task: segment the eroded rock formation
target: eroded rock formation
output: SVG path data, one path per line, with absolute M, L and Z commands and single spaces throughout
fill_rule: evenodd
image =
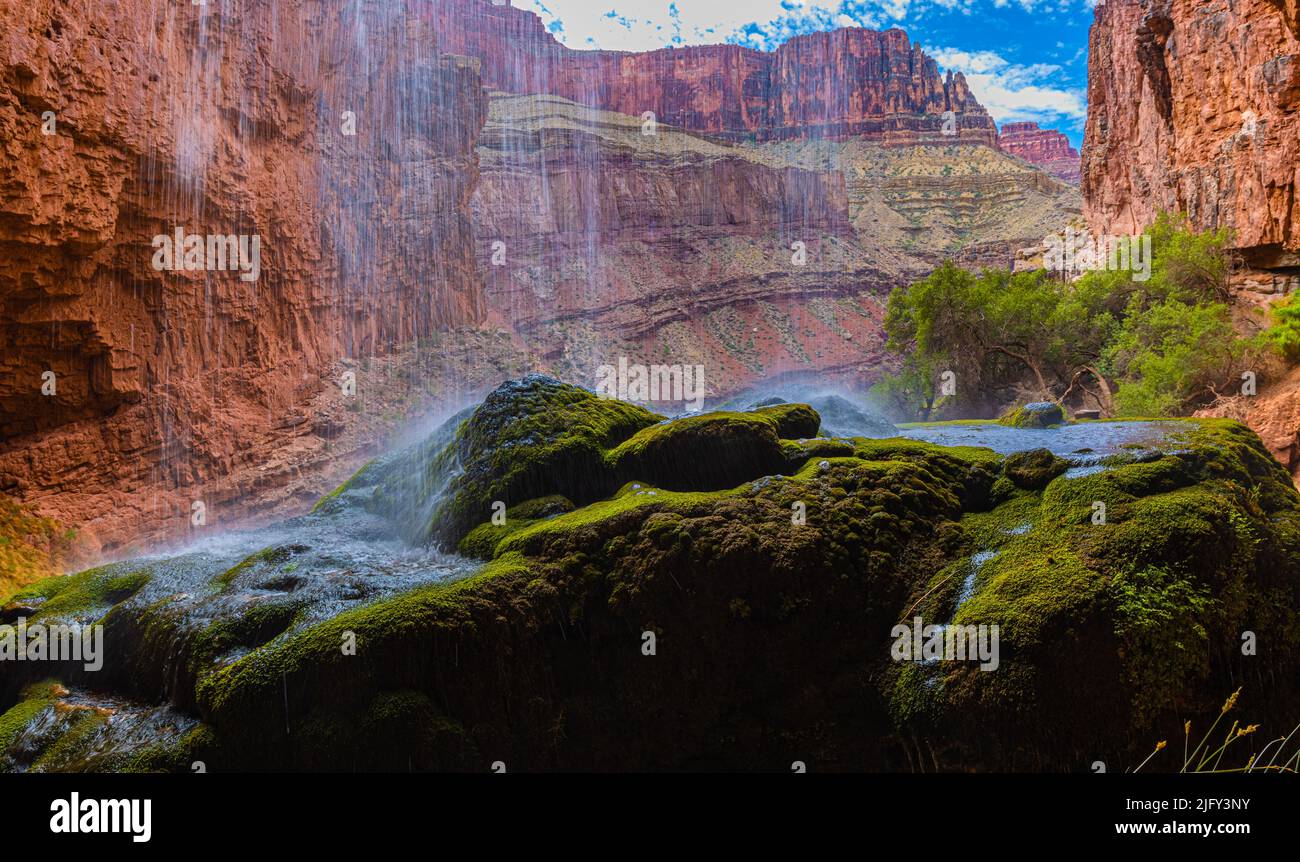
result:
M 1093 232 L 1114 234 L 1141 231 L 1160 211 L 1183 212 L 1200 229 L 1230 228 L 1242 264 L 1230 285 L 1247 330 L 1268 324 L 1267 307 L 1286 293 L 1300 269 L 1300 110 L 1300 37 L 1294 0 L 1109 0 L 1098 7 L 1090 41 L 1089 113 L 1084 142 L 1082 187 L 1085 215 Z M 1258 431 L 1276 457 L 1298 475 L 1295 378 L 1284 373 L 1261 378 L 1260 396 L 1231 398 L 1204 412 L 1238 417 Z
M 102 551 L 185 532 L 193 501 L 204 502 L 215 520 L 226 503 L 246 503 L 338 458 L 327 443 L 363 421 L 339 401 L 339 359 L 380 353 L 446 328 L 477 323 L 485 313 L 473 255 L 468 206 L 477 171 L 474 146 L 487 109 L 475 62 L 439 53 L 429 26 L 397 5 L 369 1 L 348 6 L 310 0 L 196 5 L 145 0 L 36 0 L 0 6 L 0 246 L 6 258 L 0 288 L 0 492 L 42 504 L 44 512 L 83 529 L 83 538 Z M 180 227 L 193 234 L 260 236 L 260 277 L 254 283 L 227 271 L 156 271 L 152 238 Z
M 657 121 L 697 131 L 765 140 L 804 137 L 842 138 L 856 136 L 897 143 L 954 140 L 994 144 L 996 127 L 971 93 L 961 72 L 940 75 L 937 64 L 897 28 L 879 32 L 852 27 L 794 37 L 771 53 L 735 45 L 690 46 L 639 53 L 571 50 L 557 42 L 534 13 L 481 0 L 448 0 L 430 7 L 447 50 L 479 58 L 487 86 L 515 94 L 556 94 L 580 104 L 640 117 L 652 111 Z M 951 110 L 951 136 L 944 135 L 943 113 Z
M 1284 0 L 1110 0 L 1098 6 L 1090 40 L 1088 118 L 1084 139 L 1082 184 L 1086 216 L 1095 233 L 1139 232 L 1161 211 L 1184 212 L 1201 228 L 1229 227 L 1248 261 L 1260 267 L 1300 266 L 1300 204 L 1296 196 L 1300 158 L 1300 36 L 1295 24 L 1295 3 Z
M 1070 144 L 1067 136 L 1054 129 L 1042 129 L 1034 122 L 1005 123 L 999 130 L 997 144 L 1000 150 L 1044 169 L 1058 178 L 1075 185 L 1080 183 L 1080 154 Z

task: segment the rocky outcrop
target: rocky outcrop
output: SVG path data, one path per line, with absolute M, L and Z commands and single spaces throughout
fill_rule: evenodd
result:
M 654 135 L 643 135 L 640 118 L 584 108 L 557 97 L 494 97 L 480 147 L 481 180 L 473 201 L 475 231 L 489 304 L 564 378 L 594 387 L 597 368 L 626 356 L 631 363 L 704 364 L 708 396 L 720 395 L 756 379 L 795 372 L 837 374 L 871 380 L 885 355 L 879 330 L 883 296 L 910 268 L 896 251 L 863 241 L 852 224 L 843 173 L 799 165 L 775 152 L 660 127 Z M 684 409 L 680 401 L 662 406 L 667 413 Z
M 1279 379 L 1273 380 L 1255 396 L 1238 395 L 1223 399 L 1211 407 L 1197 412 L 1197 416 L 1224 416 L 1241 421 L 1257 433 L 1274 458 L 1286 467 L 1300 487 L 1300 369 L 1293 368 L 1280 375 Z
M 1000 150 L 1042 168 L 1058 178 L 1075 185 L 1080 183 L 1080 155 L 1070 144 L 1067 136 L 1054 129 L 1042 129 L 1034 122 L 1005 123 L 998 131 L 997 145 Z
M 0 770 L 188 770 L 195 759 L 211 770 L 466 770 L 649 770 L 767 770 L 799 758 L 813 771 L 1076 770 L 1100 758 L 1116 771 L 1142 763 L 1156 741 L 1209 725 L 1229 692 L 1242 687 L 1238 716 L 1272 735 L 1291 726 L 1299 698 L 1294 618 L 1300 599 L 1300 496 L 1250 431 L 1225 420 L 1092 427 L 1097 447 L 1147 440 L 1142 454 L 1113 454 L 1076 476 L 1046 448 L 1002 456 L 970 444 L 990 443 L 986 428 L 951 426 L 963 445 L 951 449 L 912 439 L 819 438 L 814 410 L 793 403 L 668 420 L 538 375 L 506 383 L 420 444 L 363 470 L 307 516 L 268 530 L 257 545 L 110 566 L 36 584 L 17 599 L 34 624 L 103 619 L 106 666 L 93 672 L 76 662 L 12 662 L 0 680 Z M 425 534 L 488 560 L 481 569 L 449 570 L 447 557 L 394 553 L 382 513 L 397 499 L 400 514 L 453 529 Z M 942 629 L 958 637 L 983 630 L 982 650 L 945 653 Z M 1181 756 L 1171 746 L 1146 769 L 1177 772 Z M 1244 658 L 1238 646 L 1246 629 L 1271 649 Z M 1249 755 L 1234 747 L 1222 765 L 1240 769 Z M 1105 526 L 1092 523 L 1097 500 L 1107 502 Z
M 330 438 L 368 440 L 364 411 L 342 409 L 339 360 L 379 354 L 451 327 L 477 324 L 485 313 L 470 229 L 469 202 L 477 174 L 475 142 L 487 111 L 476 62 L 439 53 L 435 33 L 401 4 L 366 2 L 347 8 L 314 0 L 207 4 L 37 0 L 0 7 L 0 248 L 7 260 L 0 281 L 0 490 L 80 527 L 92 553 L 187 533 L 195 500 L 229 523 L 252 498 L 311 473 L 339 471 L 349 447 L 331 450 Z M 229 271 L 158 271 L 153 238 L 182 228 L 190 234 L 258 236 L 261 269 L 256 282 Z
M 1094 233 L 1129 233 L 1142 230 L 1161 211 L 1184 211 L 1199 228 L 1230 227 L 1248 262 L 1263 268 L 1300 265 L 1300 204 L 1296 196 L 1300 148 L 1300 41 L 1295 25 L 1295 3 L 1284 0 L 1109 0 L 1097 7 L 1090 41 L 1088 115 L 1083 148 L 1083 189 L 1086 217 Z
M 993 145 L 996 127 L 971 93 L 962 73 L 941 75 L 936 64 L 900 30 L 877 31 L 847 28 L 796 36 L 770 53 L 734 45 L 689 46 L 638 53 L 570 50 L 556 41 L 532 12 L 480 0 L 448 0 L 431 7 L 446 49 L 479 59 L 487 86 L 515 94 L 552 94 L 588 106 L 640 117 L 650 111 L 657 121 L 696 131 L 761 140 L 818 137 L 837 139 L 860 136 L 892 143 L 971 141 Z M 946 131 L 943 114 L 953 112 Z

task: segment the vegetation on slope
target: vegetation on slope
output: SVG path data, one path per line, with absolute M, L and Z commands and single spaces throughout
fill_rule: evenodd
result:
M 1229 268 L 1227 231 L 1196 233 L 1175 217 L 1163 216 L 1149 229 L 1153 253 L 1149 279 L 1142 281 L 1126 270 L 1095 270 L 1070 283 L 1041 270 L 1015 273 L 993 269 L 974 274 L 947 262 L 925 279 L 891 295 L 885 325 L 891 349 L 906 354 L 901 371 L 881 382 L 877 391 L 909 418 L 986 412 L 1001 400 L 1046 399 L 1100 410 L 1104 416 L 1178 416 L 1241 388 L 1243 371 L 1260 372 L 1276 349 L 1297 351 L 1300 316 L 1287 305 L 1278 310 L 1277 326 L 1260 336 L 1243 337 L 1235 330 L 1225 285 Z

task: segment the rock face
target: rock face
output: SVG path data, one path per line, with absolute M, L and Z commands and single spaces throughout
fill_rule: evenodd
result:
M 1097 7 L 1090 41 L 1088 119 L 1084 138 L 1082 187 L 1087 220 L 1095 233 L 1130 233 L 1142 230 L 1159 211 L 1183 211 L 1201 228 L 1230 227 L 1248 262 L 1265 268 L 1300 264 L 1300 204 L 1296 192 L 1300 154 L 1300 32 L 1296 25 L 1295 4 L 1286 0 L 1109 0 Z
M 1231 289 L 1240 310 L 1265 309 L 1288 290 L 1300 265 L 1300 110 L 1300 31 L 1295 0 L 1150 0 L 1110 0 L 1097 8 L 1090 41 L 1089 112 L 1083 150 L 1084 213 L 1093 233 L 1128 233 L 1142 230 L 1160 211 L 1185 212 L 1197 228 L 1229 228 L 1244 265 L 1232 278 Z M 1259 397 L 1228 399 L 1205 412 L 1240 418 L 1260 433 L 1275 455 L 1297 475 L 1300 471 L 1295 447 L 1300 420 L 1295 411 L 1296 379 L 1292 374 L 1261 390 Z M 1241 315 L 1255 326 L 1268 315 Z
M 0 244 L 6 256 L 0 295 L 0 492 L 41 503 L 45 512 L 81 529 L 93 552 L 185 532 L 193 501 L 204 502 L 215 519 L 223 505 L 294 480 L 300 472 L 331 468 L 326 437 L 340 437 L 361 419 L 339 401 L 339 359 L 380 353 L 450 327 L 477 324 L 485 313 L 470 234 L 469 201 L 477 174 L 475 143 L 487 110 L 475 62 L 440 54 L 428 26 L 396 4 L 363 4 L 351 12 L 311 0 L 211 4 L 34 0 L 0 7 Z M 180 227 L 193 234 L 258 235 L 261 276 L 253 282 L 227 271 L 157 271 L 152 238 Z
M 893 143 L 969 141 L 994 144 L 996 126 L 971 93 L 962 73 L 940 75 L 936 64 L 898 28 L 880 32 L 852 27 L 794 37 L 771 53 L 734 45 L 693 46 L 638 53 L 570 50 L 556 41 L 532 12 L 478 0 L 448 0 L 430 7 L 447 50 L 480 59 L 487 86 L 515 94 L 554 94 L 584 105 L 639 117 L 650 111 L 657 121 L 696 131 L 762 140 L 810 137 L 842 138 L 857 136 Z M 943 113 L 952 111 L 951 137 L 943 134 Z
M 639 117 L 583 107 L 560 97 L 494 95 L 479 149 L 481 178 L 473 202 L 474 226 L 489 305 L 564 379 L 594 386 L 597 368 L 625 356 L 633 363 L 703 364 L 711 397 L 733 392 L 760 378 L 814 375 L 860 389 L 871 385 L 889 360 L 882 342 L 883 303 L 891 288 L 921 276 L 946 256 L 973 264 L 1006 265 L 1016 247 L 1035 241 L 1078 214 L 1078 194 L 1068 186 L 989 147 L 971 144 L 886 146 L 862 140 L 731 141 L 662 125 L 648 136 Z M 661 405 L 664 413 L 682 410 L 681 402 Z
M 1000 150 L 1042 168 L 1058 178 L 1077 186 L 1080 182 L 1080 154 L 1070 145 L 1067 136 L 1054 129 L 1042 129 L 1034 122 L 1005 123 L 998 132 L 997 145 Z
M 1198 416 L 1225 416 L 1245 423 L 1257 433 L 1274 458 L 1286 467 L 1300 486 L 1300 369 L 1292 369 L 1255 396 L 1236 396 L 1225 399 L 1212 407 L 1198 412 Z
M 474 198 L 474 225 L 489 303 L 564 378 L 593 387 L 598 367 L 626 356 L 631 363 L 703 364 L 710 397 L 733 389 L 744 382 L 787 372 L 843 373 L 866 381 L 885 356 L 880 337 L 881 300 L 910 267 L 898 252 L 862 241 L 851 222 L 849 197 L 842 172 L 799 164 L 776 153 L 661 127 L 655 136 L 643 135 L 638 117 L 583 108 L 557 97 L 494 97 L 480 147 L 481 181 Z

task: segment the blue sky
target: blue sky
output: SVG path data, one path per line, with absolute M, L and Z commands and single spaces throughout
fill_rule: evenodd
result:
M 557 39 L 574 49 L 646 50 L 672 45 L 738 43 L 769 50 L 794 35 L 845 26 L 877 28 L 901 27 L 945 68 L 964 71 L 977 97 L 999 123 L 1027 119 L 1062 130 L 1078 147 L 1086 111 L 1087 37 L 1096 0 L 513 0 L 514 5 L 536 12 Z

